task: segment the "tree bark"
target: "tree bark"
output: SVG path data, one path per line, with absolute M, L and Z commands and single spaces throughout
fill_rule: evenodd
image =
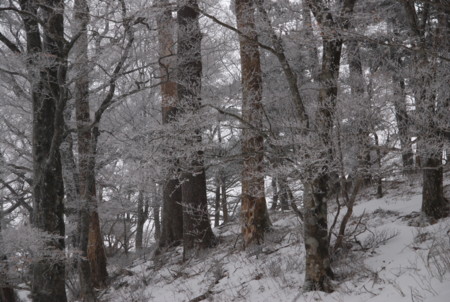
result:
M 136 228 L 135 245 L 136 251 L 141 251 L 143 246 L 143 241 L 144 225 L 147 220 L 149 207 L 148 202 L 145 197 L 144 194 L 143 190 L 139 190 L 138 196 L 137 215 L 137 223 Z M 155 224 L 155 228 L 156 230 L 156 226 Z
M 221 188 L 219 180 L 217 176 L 216 181 L 215 196 L 214 219 L 214 225 L 215 227 L 219 226 L 220 222 L 220 207 L 221 199 L 220 190 Z
M 174 36 L 175 23 L 172 17 L 172 13 L 169 8 L 169 2 L 166 0 L 158 0 L 161 12 L 157 19 L 160 65 L 160 70 L 162 81 L 161 87 L 162 107 L 162 121 L 164 125 L 174 121 L 178 112 L 177 105 L 177 88 L 175 80 L 176 55 L 174 51 Z M 173 166 L 167 175 L 163 185 L 163 194 L 161 236 L 159 240 L 159 248 L 168 247 L 181 244 L 183 236 L 183 223 L 181 185 L 178 178 L 179 171 L 175 157 L 172 161 Z
M 65 233 L 63 196 L 64 192 L 61 162 L 59 150 L 64 129 L 64 119 L 63 112 L 66 101 L 65 83 L 66 73 L 66 56 L 64 50 L 64 5 L 63 0 L 45 1 L 45 8 L 40 9 L 42 16 L 46 23 L 42 30 L 42 37 L 36 20 L 31 16 L 36 16 L 38 12 L 38 2 L 23 0 L 20 3 L 22 10 L 32 15 L 22 14 L 27 40 L 27 60 L 31 83 L 31 91 L 33 107 L 33 139 L 32 143 L 33 163 L 33 226 L 56 237 L 46 242 L 49 254 L 34 260 L 32 266 L 31 289 L 31 295 L 34 302 L 63 302 L 67 301 L 65 290 L 64 237 Z
M 273 197 L 272 204 L 270 209 L 273 211 L 274 211 L 277 209 L 279 196 L 277 183 L 277 179 L 274 177 L 272 177 L 271 184 L 273 193 Z
M 329 187 L 328 182 L 333 173 L 332 168 L 334 158 L 332 141 L 334 116 L 337 98 L 337 87 L 343 39 L 333 30 L 339 27 L 344 29 L 348 28 L 349 23 L 348 19 L 352 12 L 356 0 L 345 0 L 340 13 L 340 23 L 338 24 L 324 2 L 320 0 L 309 0 L 308 3 L 318 23 L 321 30 L 323 44 L 322 65 L 319 77 L 319 87 L 318 107 L 316 114 L 316 138 L 320 144 L 321 150 L 318 157 L 323 163 L 322 167 L 313 167 L 312 174 L 304 183 L 304 205 L 305 209 L 304 232 L 306 255 L 305 286 L 304 291 L 318 290 L 328 292 L 333 291 L 329 280 L 334 277 L 330 264 L 327 215 L 327 202 L 326 197 Z
M 80 35 L 74 46 L 74 51 L 75 63 L 74 67 L 76 74 L 74 94 L 76 113 L 78 141 L 79 193 L 79 219 L 78 223 L 79 237 L 78 241 L 80 253 L 78 261 L 78 266 L 80 282 L 80 296 L 83 301 L 96 301 L 91 274 L 91 267 L 87 258 L 88 250 L 88 239 L 91 207 L 95 207 L 95 200 L 96 196 L 94 180 L 95 176 L 95 162 L 93 156 L 91 131 L 89 126 L 91 121 L 90 117 L 89 100 L 88 89 L 89 91 L 88 42 L 87 27 L 89 20 L 89 9 L 86 0 L 76 0 L 74 3 L 74 19 L 76 23 L 76 34 Z M 94 188 L 90 187 L 94 184 Z
M 178 29 L 178 50 L 177 54 L 178 80 L 177 87 L 178 99 L 180 103 L 185 109 L 188 114 L 198 112 L 200 107 L 201 91 L 202 64 L 201 57 L 201 45 L 202 35 L 200 31 L 198 5 L 197 0 L 178 0 L 178 7 L 177 17 Z M 206 181 L 205 170 L 203 162 L 203 151 L 196 151 L 193 159 L 188 159 L 187 168 L 182 174 L 182 194 L 183 216 L 183 231 L 184 259 L 190 257 L 196 249 L 200 249 L 211 247 L 216 244 L 216 239 L 211 228 L 207 206 Z M 194 129 L 191 137 L 187 138 L 185 144 L 189 147 L 195 149 L 202 141 L 200 129 Z
M 425 67 L 433 71 L 433 64 L 438 64 L 434 58 L 431 59 L 427 57 L 427 31 L 430 28 L 426 25 L 430 15 L 430 7 L 428 2 L 424 4 L 420 11 L 417 11 L 414 1 L 402 1 L 403 5 L 414 41 L 422 51 L 417 56 L 417 66 L 420 66 L 416 75 L 416 85 L 419 87 L 415 93 L 416 103 L 416 111 L 421 112 L 421 119 L 416 121 L 418 128 L 420 129 L 418 147 L 418 151 L 421 164 L 423 179 L 422 204 L 422 212 L 429 218 L 435 220 L 447 216 L 449 212 L 448 205 L 448 201 L 444 198 L 443 189 L 443 174 L 442 161 L 443 139 L 438 130 L 439 114 L 439 110 L 437 104 L 447 101 L 448 96 L 433 90 L 434 75 L 423 71 Z M 439 47 L 439 42 L 435 41 L 435 46 Z
M 257 37 L 255 21 L 255 5 L 253 0 L 236 0 L 236 13 L 237 29 L 242 32 L 245 36 L 239 35 L 242 87 L 243 94 L 242 99 L 242 119 L 252 126 L 251 130 L 247 124 L 242 131 L 242 146 L 243 160 L 242 183 L 242 200 L 241 213 L 243 221 L 242 231 L 244 240 L 244 246 L 249 246 L 251 244 L 261 244 L 264 240 L 264 234 L 270 228 L 271 223 L 268 217 L 264 188 L 264 173 L 263 169 L 264 143 L 262 135 L 258 132 L 262 127 L 263 108 L 261 103 L 262 99 L 262 81 L 260 61 L 260 55 L 257 42 Z

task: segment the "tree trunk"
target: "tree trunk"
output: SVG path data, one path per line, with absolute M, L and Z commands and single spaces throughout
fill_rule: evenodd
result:
M 23 0 L 20 4 L 23 11 L 29 14 L 22 14 L 27 40 L 27 60 L 31 83 L 31 89 L 33 108 L 33 139 L 32 143 L 33 163 L 33 226 L 42 231 L 52 234 L 56 238 L 48 240 L 46 244 L 52 252 L 34 261 L 32 265 L 31 290 L 31 295 L 34 302 L 63 302 L 67 301 L 65 290 L 64 240 L 65 228 L 63 216 L 64 212 L 63 197 L 64 193 L 61 162 L 59 150 L 64 129 L 64 119 L 63 112 L 66 100 L 65 84 L 66 72 L 66 59 L 64 49 L 64 5 L 63 0 L 45 1 L 45 8 L 40 12 L 43 19 L 47 23 L 42 28 L 42 41 L 37 22 L 34 18 L 38 12 L 38 4 L 34 1 Z
M 148 202 L 145 198 L 143 190 L 139 190 L 138 196 L 137 215 L 137 223 L 136 228 L 135 245 L 136 251 L 141 251 L 143 246 L 143 241 L 144 225 L 147 220 L 148 214 Z
M 228 222 L 229 220 L 228 213 L 227 196 L 227 192 L 225 182 L 225 178 L 223 175 L 221 178 L 221 201 L 223 217 L 223 222 L 224 224 Z
M 88 258 L 91 268 L 91 276 L 94 287 L 98 288 L 102 288 L 106 286 L 107 282 L 108 275 L 106 267 L 107 267 L 107 260 L 103 240 L 103 236 L 101 235 L 100 222 L 98 213 L 95 209 L 95 211 L 91 212 L 90 219 L 88 241 L 88 249 L 87 254 Z
M 221 198 L 220 191 L 221 187 L 220 185 L 220 181 L 217 177 L 216 179 L 215 198 L 215 205 L 214 225 L 215 227 L 219 226 L 220 222 L 220 208 Z
M 259 50 L 257 43 L 257 37 L 255 21 L 255 6 L 253 0 L 236 0 L 236 11 L 237 29 L 242 32 L 245 36 L 239 35 L 243 98 L 242 99 L 242 119 L 250 125 L 243 125 L 242 136 L 243 169 L 242 174 L 242 200 L 241 213 L 243 221 L 242 231 L 244 240 L 244 246 L 248 246 L 251 244 L 261 244 L 264 239 L 264 234 L 269 228 L 271 224 L 268 218 L 267 208 L 264 189 L 264 176 L 263 165 L 264 141 L 262 135 L 258 132 L 262 127 L 262 121 L 263 111 L 261 102 L 262 98 L 262 82 Z
M 160 70 L 162 81 L 161 87 L 162 107 L 162 123 L 167 124 L 171 122 L 176 118 L 177 112 L 177 89 L 174 72 L 176 65 L 176 55 L 174 51 L 174 36 L 175 23 L 172 17 L 172 14 L 169 8 L 169 1 L 165 0 L 158 0 L 160 6 L 161 12 L 157 19 L 160 65 Z M 161 236 L 159 242 L 159 248 L 168 247 L 181 244 L 183 236 L 183 223 L 181 185 L 178 179 L 179 172 L 175 159 L 173 159 L 173 165 L 166 177 L 163 187 L 162 222 Z
M 337 27 L 348 28 L 348 19 L 352 12 L 356 0 L 344 0 L 340 15 L 340 24 L 337 23 L 323 1 L 319 0 L 308 0 L 309 5 L 322 31 L 323 51 L 321 72 L 319 76 L 319 87 L 318 107 L 316 114 L 316 138 L 320 144 L 322 150 L 314 157 L 321 159 L 321 167 L 313 167 L 312 174 L 304 183 L 305 190 L 304 195 L 304 206 L 305 210 L 304 229 L 305 246 L 306 252 L 305 291 L 318 290 L 331 292 L 332 288 L 329 281 L 333 276 L 330 264 L 327 215 L 327 202 L 326 198 L 330 176 L 334 173 L 332 167 L 334 159 L 332 141 L 334 116 L 337 98 L 337 86 L 343 41 L 341 37 L 329 34 Z
M 201 39 L 202 35 L 200 31 L 199 21 L 198 4 L 196 0 L 178 0 L 179 9 L 177 14 L 178 32 L 178 48 L 177 59 L 178 75 L 177 92 L 179 101 L 186 109 L 187 113 L 197 113 L 200 107 L 202 67 L 201 56 Z M 184 254 L 185 259 L 191 256 L 197 248 L 203 249 L 215 245 L 216 240 L 211 228 L 207 206 L 206 181 L 205 171 L 203 163 L 203 151 L 197 151 L 192 160 L 188 158 L 187 168 L 182 175 L 183 234 Z M 201 143 L 201 131 L 198 129 L 194 129 L 191 137 L 187 138 L 185 143 L 188 147 L 196 149 Z
M 270 209 L 273 211 L 275 211 L 278 205 L 278 200 L 279 196 L 277 183 L 277 179 L 274 177 L 272 177 L 271 184 L 273 193 L 273 197 L 272 204 Z
M 10 286 L 7 275 L 8 269 L 8 264 L 6 255 L 4 254 L 3 245 L 2 229 L 3 225 L 3 200 L 0 205 L 0 245 L 0 260 L 0 302 L 16 302 L 15 296 L 14 289 Z
M 88 52 L 88 42 L 87 27 L 89 20 L 89 9 L 86 0 L 76 0 L 74 3 L 74 19 L 76 23 L 76 29 L 75 33 L 80 35 L 73 48 L 74 52 L 75 62 L 74 68 L 76 72 L 74 95 L 76 111 L 78 141 L 79 195 L 80 199 L 79 212 L 79 239 L 78 241 L 80 253 L 78 261 L 78 266 L 80 282 L 80 294 L 83 301 L 96 301 L 91 276 L 91 269 L 89 261 L 87 260 L 90 209 L 95 203 L 95 198 L 96 192 L 91 187 L 95 175 L 91 138 L 89 101 L 88 96 L 89 85 Z
M 448 203 L 443 194 L 443 176 L 442 161 L 443 139 L 438 130 L 439 110 L 436 104 L 444 103 L 448 97 L 446 93 L 440 93 L 433 89 L 435 79 L 434 75 L 424 71 L 425 67 L 428 70 L 435 70 L 434 64 L 439 64 L 435 58 L 428 58 L 426 50 L 427 46 L 426 40 L 431 33 L 426 32 L 431 29 L 426 25 L 429 18 L 429 3 L 425 3 L 421 9 L 420 14 L 416 11 L 418 9 L 413 2 L 402 1 L 411 33 L 418 46 L 422 51 L 416 56 L 418 69 L 416 76 L 416 84 L 418 88 L 415 92 L 416 104 L 416 111 L 421 112 L 421 119 L 417 121 L 420 130 L 419 137 L 418 150 L 423 176 L 422 211 L 427 217 L 433 220 L 448 216 Z M 435 41 L 435 46 L 439 46 L 439 41 Z M 444 118 L 449 118 L 447 113 Z M 440 64 L 445 64 L 445 62 L 440 62 Z
M 282 211 L 286 211 L 289 210 L 289 205 L 292 200 L 290 200 L 290 198 L 289 194 L 290 190 L 289 186 L 287 182 L 287 178 L 284 176 L 280 176 L 278 179 L 279 188 L 280 188 L 279 192 L 279 196 L 281 208 Z

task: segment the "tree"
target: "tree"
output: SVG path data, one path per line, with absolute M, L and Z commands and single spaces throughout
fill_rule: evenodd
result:
M 434 89 L 433 83 L 437 80 L 433 71 L 439 63 L 448 66 L 448 62 L 442 61 L 438 58 L 428 56 L 426 51 L 427 47 L 427 32 L 432 35 L 436 34 L 436 30 L 431 26 L 427 26 L 431 13 L 439 15 L 448 15 L 440 6 L 432 7 L 430 3 L 424 3 L 416 5 L 416 1 L 402 1 L 403 6 L 407 21 L 410 31 L 413 36 L 413 42 L 421 51 L 415 55 L 418 63 L 416 66 L 417 73 L 413 80 L 416 84 L 414 94 L 416 107 L 416 111 L 422 114 L 416 119 L 415 124 L 419 131 L 419 143 L 418 151 L 420 158 L 423 177 L 422 211 L 428 218 L 437 219 L 448 216 L 448 201 L 444 198 L 443 187 L 443 171 L 442 162 L 443 140 L 442 133 L 440 133 L 439 128 L 442 121 L 442 109 L 448 101 L 448 96 L 445 95 L 445 90 Z M 432 43 L 439 54 L 439 39 L 437 35 Z M 442 23 L 437 24 L 445 31 L 447 27 L 447 22 Z
M 174 122 L 178 112 L 177 105 L 177 86 L 175 80 L 176 56 L 174 38 L 175 23 L 172 17 L 172 13 L 167 0 L 160 0 L 158 3 L 160 10 L 159 16 L 157 17 L 160 71 L 160 76 L 162 80 L 161 86 L 162 112 L 162 120 L 163 124 L 168 124 Z M 168 247 L 180 244 L 183 237 L 183 212 L 181 204 L 182 200 L 181 185 L 177 175 L 179 172 L 176 159 L 173 157 L 168 160 L 170 165 L 169 170 L 166 174 L 163 186 L 162 225 L 161 236 L 159 242 L 159 248 Z
M 201 129 L 194 129 L 192 134 L 185 139 L 184 145 L 195 149 L 191 158 L 185 159 L 187 165 L 182 173 L 181 179 L 183 214 L 183 238 L 184 258 L 189 257 L 196 248 L 202 248 L 213 247 L 217 242 L 211 228 L 207 206 L 206 179 L 202 150 L 195 151 L 199 146 L 202 140 Z M 177 22 L 178 26 L 177 37 L 178 48 L 177 53 L 177 91 L 179 104 L 183 109 L 183 114 L 197 113 L 201 105 L 201 79 L 202 75 L 201 40 L 202 35 L 200 31 L 198 5 L 197 0 L 178 0 Z
M 59 149 L 64 129 L 64 121 L 63 112 L 66 101 L 66 90 L 67 50 L 64 34 L 64 2 L 59 0 L 45 1 L 45 6 L 41 6 L 36 1 L 24 0 L 19 3 L 23 11 L 21 15 L 26 34 L 28 72 L 31 80 L 31 92 L 33 107 L 33 226 L 44 232 L 54 235 L 47 243 L 50 255 L 35 260 L 32 266 L 32 298 L 34 302 L 45 301 L 67 301 L 65 290 L 65 267 L 63 258 L 60 254 L 64 249 L 65 224 L 63 219 L 64 209 L 63 199 L 64 193 L 61 163 Z M 45 21 L 42 27 L 42 33 L 39 25 L 38 10 Z
M 242 133 L 242 149 L 243 159 L 242 182 L 242 200 L 241 213 L 243 221 L 242 231 L 244 240 L 244 245 L 248 246 L 253 243 L 260 244 L 264 241 L 264 234 L 269 228 L 271 223 L 268 216 L 264 188 L 264 166 L 263 162 L 264 154 L 264 139 L 260 132 L 262 128 L 262 121 L 263 111 L 261 102 L 262 94 L 262 82 L 261 75 L 260 56 L 257 41 L 257 36 L 255 24 L 255 5 L 253 0 L 236 0 L 236 13 L 237 29 L 242 33 L 239 37 L 241 65 L 242 99 L 242 118 L 245 123 Z

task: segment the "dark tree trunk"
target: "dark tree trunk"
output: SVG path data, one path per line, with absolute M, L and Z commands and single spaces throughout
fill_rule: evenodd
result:
M 178 79 L 177 92 L 179 101 L 188 113 L 195 113 L 200 109 L 201 87 L 202 68 L 201 55 L 201 45 L 202 35 L 200 31 L 199 21 L 198 4 L 196 0 L 178 1 L 179 7 L 177 14 L 178 32 L 178 50 L 177 55 Z M 207 206 L 206 181 L 205 171 L 203 163 L 203 152 L 197 151 L 193 160 L 188 159 L 187 168 L 182 175 L 183 234 L 184 256 L 186 258 L 190 257 L 197 248 L 203 249 L 215 245 L 216 240 L 211 228 Z M 194 129 L 191 138 L 186 138 L 186 144 L 188 147 L 195 148 L 201 143 L 201 130 Z
M 279 188 L 280 188 L 279 192 L 279 196 L 281 208 L 282 211 L 286 211 L 290 209 L 289 205 L 292 200 L 290 200 L 290 194 L 289 196 L 290 189 L 285 176 L 280 176 L 278 179 Z
M 221 201 L 223 217 L 223 223 L 227 223 L 229 219 L 228 214 L 227 196 L 227 192 L 225 182 L 225 178 L 223 177 L 221 177 Z
M 322 151 L 318 154 L 323 163 L 323 167 L 315 167 L 311 180 L 304 181 L 304 206 L 305 210 L 304 221 L 304 232 L 306 255 L 305 283 L 304 287 L 305 291 L 317 290 L 329 292 L 333 289 L 329 281 L 333 276 L 330 264 L 327 215 L 327 204 L 326 195 L 328 191 L 330 177 L 334 172 L 332 167 L 334 158 L 332 141 L 333 123 L 337 97 L 337 87 L 343 39 L 337 35 L 329 35 L 337 27 L 348 28 L 349 23 L 348 19 L 352 12 L 356 0 L 344 0 L 338 24 L 322 0 L 309 0 L 309 5 L 322 31 L 323 48 L 321 72 L 318 79 L 320 84 L 318 102 L 318 108 L 316 112 L 316 129 L 317 139 L 320 143 Z
M 277 182 L 277 180 L 274 176 L 271 181 L 271 184 L 273 193 L 273 197 L 272 204 L 270 209 L 273 211 L 274 211 L 277 209 L 279 196 Z
M 93 154 L 92 150 L 90 122 L 89 97 L 88 92 L 89 88 L 88 49 L 88 42 L 87 27 L 89 20 L 89 9 L 86 0 L 76 0 L 74 3 L 75 12 L 74 17 L 77 26 L 75 34 L 80 35 L 74 46 L 74 51 L 75 63 L 74 67 L 76 74 L 74 94 L 78 135 L 78 145 L 79 189 L 80 197 L 78 230 L 79 230 L 78 241 L 80 253 L 78 261 L 78 266 L 80 282 L 80 293 L 82 301 L 96 301 L 91 276 L 91 269 L 90 264 L 87 258 L 89 226 L 90 220 L 90 209 L 95 203 L 96 196 L 95 187 L 91 188 L 95 176 Z
M 34 302 L 62 302 L 67 301 L 65 290 L 65 267 L 63 254 L 64 244 L 65 227 L 63 218 L 64 210 L 63 198 L 64 194 L 61 163 L 59 148 L 62 141 L 62 134 L 64 130 L 64 119 L 63 112 L 66 100 L 65 84 L 66 72 L 66 59 L 64 49 L 64 5 L 63 0 L 45 1 L 45 8 L 41 9 L 42 18 L 46 23 L 42 30 L 42 42 L 37 21 L 32 16 L 37 16 L 38 4 L 34 1 L 21 0 L 21 9 L 30 14 L 22 14 L 27 40 L 27 60 L 31 81 L 31 89 L 33 108 L 33 139 L 32 143 L 33 163 L 33 226 L 44 232 L 55 235 L 54 239 L 48 240 L 46 244 L 52 252 L 44 257 L 35 260 L 32 265 L 31 290 L 31 295 Z M 39 59 L 45 57 L 46 61 Z
M 144 225 L 147 220 L 149 207 L 148 200 L 145 198 L 143 190 L 140 190 L 138 194 L 137 216 L 136 234 L 135 239 L 135 245 L 136 251 L 138 251 L 142 250 L 143 245 L 143 241 Z M 156 230 L 156 226 L 155 224 L 155 228 Z
M 161 87 L 162 105 L 162 120 L 163 124 L 167 124 L 171 122 L 176 118 L 177 112 L 177 89 L 174 72 L 176 63 L 176 55 L 174 51 L 174 34 L 175 24 L 167 0 L 158 0 L 160 6 L 161 12 L 157 19 L 160 65 L 160 70 L 162 81 Z M 163 186 L 163 190 L 161 236 L 159 240 L 159 247 L 162 248 L 181 244 L 183 236 L 183 223 L 181 185 L 178 179 L 179 173 L 175 159 L 173 159 L 173 166 L 171 170 L 167 175 Z
M 243 93 L 242 102 L 242 119 L 250 125 L 243 125 L 242 136 L 243 169 L 242 174 L 242 200 L 241 213 L 243 221 L 242 231 L 245 246 L 252 244 L 262 244 L 265 232 L 270 228 L 271 223 L 268 217 L 264 188 L 264 175 L 263 166 L 264 140 L 258 130 L 262 128 L 262 121 L 263 111 L 261 102 L 262 98 L 262 82 L 260 60 L 260 55 L 257 42 L 257 37 L 255 21 L 255 6 L 253 0 L 236 0 L 236 11 L 237 29 L 241 31 L 245 36 L 239 35 L 241 68 L 242 78 L 242 89 Z
M 8 264 L 6 255 L 4 253 L 3 248 L 4 247 L 0 246 L 0 302 L 16 302 L 15 295 L 13 288 L 9 284 L 7 273 L 8 269 Z M 2 232 L 3 220 L 3 202 L 0 206 L 0 242 L 4 243 L 3 242 Z
M 219 226 L 220 222 L 220 218 L 221 198 L 220 190 L 221 188 L 219 179 L 217 177 L 216 181 L 215 196 L 215 200 L 214 225 L 215 227 Z
M 417 89 L 415 92 L 416 106 L 416 111 L 420 113 L 420 120 L 416 121 L 417 125 L 420 130 L 417 148 L 423 175 L 422 212 L 429 218 L 434 220 L 444 217 L 448 215 L 448 201 L 444 198 L 443 189 L 443 176 L 442 161 L 443 139 L 438 130 L 438 122 L 441 118 L 439 109 L 437 104 L 447 101 L 447 94 L 438 92 L 433 89 L 435 79 L 433 74 L 423 71 L 426 66 L 430 71 L 436 67 L 432 64 L 437 64 L 434 59 L 427 58 L 427 38 L 432 34 L 426 32 L 431 29 L 427 25 L 430 15 L 430 3 L 425 3 L 420 9 L 416 7 L 414 2 L 410 2 L 402 1 L 403 5 L 414 41 L 422 51 L 417 54 L 417 66 L 420 66 L 415 76 Z M 439 41 L 435 41 L 435 46 L 440 47 Z M 444 117 L 448 119 L 448 112 Z M 444 61 L 440 64 L 446 64 Z

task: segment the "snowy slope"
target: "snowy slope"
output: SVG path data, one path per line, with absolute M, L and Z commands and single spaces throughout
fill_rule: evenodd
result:
M 450 301 L 450 219 L 445 219 L 433 225 L 421 226 L 419 214 L 421 199 L 419 188 L 404 184 L 389 190 L 383 199 L 360 198 L 354 212 L 354 218 L 348 226 L 349 233 L 355 230 L 354 242 L 335 262 L 334 270 L 338 277 L 334 284 L 337 291 L 330 294 L 319 292 L 301 293 L 304 279 L 304 252 L 301 223 L 293 213 L 276 213 L 271 216 L 275 229 L 267 236 L 266 245 L 260 249 L 243 250 L 237 223 L 214 229 L 222 241 L 218 247 L 185 263 L 182 262 L 181 248 L 167 252 L 161 259 L 153 261 L 137 260 L 134 265 L 124 270 L 126 276 L 121 276 L 114 282 L 114 286 L 102 296 L 102 301 L 155 301 L 159 302 L 190 301 L 328 301 L 362 302 L 367 301 L 420 301 L 443 302 Z M 331 212 L 330 222 L 334 219 Z

